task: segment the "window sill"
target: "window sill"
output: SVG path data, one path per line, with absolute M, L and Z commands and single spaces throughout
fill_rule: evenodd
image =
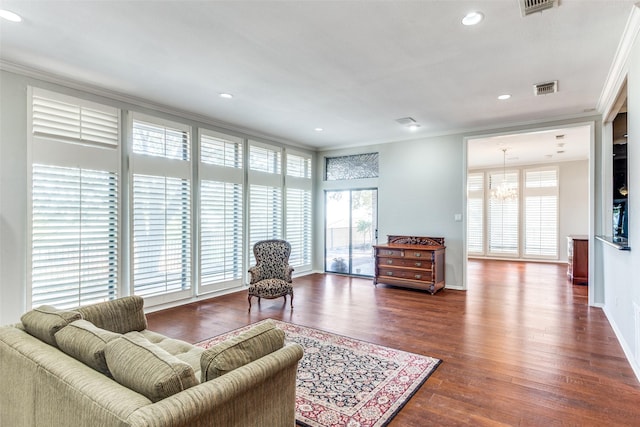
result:
M 628 241 L 626 240 L 621 240 L 615 239 L 611 236 L 602 236 L 597 235 L 595 238 L 610 246 L 611 246 L 619 250 L 626 251 L 630 251 L 631 249 L 628 245 Z

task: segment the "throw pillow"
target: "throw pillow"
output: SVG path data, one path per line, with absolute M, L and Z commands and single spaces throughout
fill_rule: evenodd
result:
M 248 363 L 252 362 L 283 347 L 285 334 L 270 321 L 267 321 L 235 337 L 218 344 L 204 351 L 201 356 L 201 381 L 204 382 L 220 376 Z
M 108 342 L 121 336 L 122 335 L 102 329 L 85 320 L 77 320 L 70 323 L 54 335 L 59 348 L 65 353 L 84 363 L 94 369 L 106 375 L 111 376 L 106 363 L 104 350 Z
M 119 383 L 145 396 L 152 401 L 156 402 L 198 384 L 193 368 L 188 364 L 181 361 L 156 345 L 150 342 L 139 333 L 133 332 L 124 335 L 107 343 L 105 350 L 105 354 L 107 365 L 114 379 Z
M 51 306 L 43 305 L 28 312 L 22 315 L 21 320 L 23 326 L 27 333 L 53 346 L 57 346 L 55 338 L 55 334 L 69 323 L 82 318 L 81 313 L 74 311 L 70 311 L 60 310 Z
M 77 311 L 82 314 L 83 319 L 87 320 L 100 328 L 122 334 L 132 331 L 140 331 L 147 328 L 147 321 L 143 309 L 144 301 L 142 297 L 138 296 L 129 296 L 78 308 Z

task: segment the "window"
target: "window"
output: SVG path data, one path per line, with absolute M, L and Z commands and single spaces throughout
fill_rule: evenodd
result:
M 484 253 L 484 173 L 469 173 L 467 179 L 467 249 L 468 253 L 473 253 L 480 254 Z
M 311 269 L 312 235 L 312 189 L 311 156 L 287 152 L 286 160 L 286 240 L 290 242 L 292 249 L 290 260 L 290 264 L 298 269 Z
M 31 161 L 30 210 L 30 252 L 28 257 L 31 306 L 50 304 L 60 308 L 72 308 L 82 305 L 113 299 L 118 296 L 119 270 L 119 186 L 118 149 L 120 113 L 117 109 L 31 87 L 31 104 L 29 150 Z
M 190 132 L 188 127 L 180 124 L 167 122 L 134 113 L 132 122 L 133 144 L 132 169 L 133 174 L 132 185 L 132 226 L 133 246 L 132 251 L 133 271 L 132 278 L 134 294 L 142 296 L 153 296 L 188 290 L 191 288 L 191 182 L 190 155 L 191 149 Z
M 242 243 L 243 235 L 243 143 L 241 139 L 201 129 L 200 140 L 200 268 L 200 287 L 201 291 L 217 290 L 240 284 L 244 272 Z
M 525 230 L 524 253 L 526 257 L 544 257 L 557 258 L 558 254 L 558 170 L 554 168 L 541 170 L 525 170 L 525 177 L 524 200 Z
M 283 237 L 283 199 L 282 190 L 283 186 L 281 170 L 282 153 L 280 148 L 258 143 L 254 141 L 249 141 L 249 172 L 248 176 L 249 184 L 249 244 L 251 249 L 257 241 L 268 239 L 279 239 Z M 253 256 L 252 249 L 250 252 L 252 258 Z
M 378 158 L 378 153 L 366 153 L 362 154 L 326 158 L 326 167 L 325 176 L 326 180 L 342 180 L 353 179 L 376 178 L 379 176 Z
M 515 197 L 503 199 L 490 195 L 488 203 L 488 250 L 490 255 L 505 255 L 518 256 L 519 252 L 519 198 L 517 194 L 519 183 L 519 175 L 518 171 L 498 172 L 497 171 L 488 173 L 489 187 L 490 192 L 498 189 L 503 182 L 511 188 L 515 189 L 516 193 Z
M 547 259 L 558 259 L 558 233 L 559 203 L 558 199 L 559 177 L 558 167 L 554 167 L 526 168 L 508 171 L 470 172 L 467 177 L 467 250 L 469 255 L 484 255 L 510 258 Z M 519 185 L 521 174 L 523 178 L 523 186 Z

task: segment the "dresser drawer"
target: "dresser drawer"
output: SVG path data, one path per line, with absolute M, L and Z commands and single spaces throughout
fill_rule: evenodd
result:
M 432 275 L 430 271 L 426 270 L 418 270 L 400 269 L 386 268 L 383 266 L 379 266 L 379 279 L 382 283 L 385 277 L 394 278 L 432 282 Z
M 412 259 L 419 260 L 423 259 L 426 261 L 431 261 L 432 253 L 431 251 L 424 251 L 408 249 L 404 251 L 403 257 L 406 259 Z
M 417 259 L 395 258 L 390 258 L 378 257 L 378 266 L 382 268 L 386 266 L 395 266 L 416 268 L 425 269 L 432 269 L 432 263 L 430 259 Z
M 403 249 L 390 249 L 385 248 L 381 249 L 377 249 L 377 254 L 375 254 L 379 257 L 393 257 L 402 258 L 403 256 Z

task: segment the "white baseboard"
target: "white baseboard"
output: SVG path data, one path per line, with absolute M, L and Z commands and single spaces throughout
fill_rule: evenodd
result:
M 640 366 L 624 337 L 620 331 L 613 317 L 609 312 L 606 305 L 603 308 L 603 312 L 604 312 L 621 346 L 626 357 L 629 362 L 634 373 L 640 383 Z

